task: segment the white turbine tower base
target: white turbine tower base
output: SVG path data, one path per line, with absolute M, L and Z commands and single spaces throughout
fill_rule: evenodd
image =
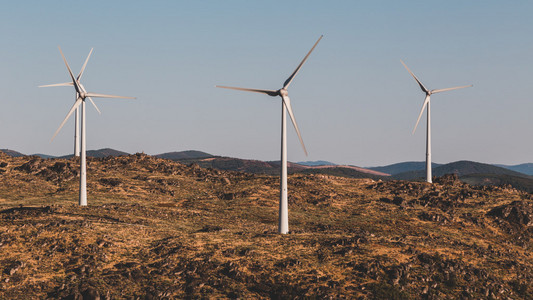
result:
M 425 108 L 427 107 L 427 120 L 426 143 L 426 182 L 432 183 L 432 170 L 431 147 L 431 120 L 430 99 L 431 95 L 436 93 L 458 89 L 472 87 L 472 85 L 454 87 L 450 88 L 429 90 L 425 87 L 415 75 L 411 71 L 402 60 L 401 62 L 403 65 L 412 76 L 426 95 L 423 105 L 412 133 L 414 134 L 418 125 Z
M 266 90 L 235 87 L 221 86 L 217 86 L 215 87 L 266 94 L 270 96 L 279 96 L 282 98 L 281 141 L 280 191 L 279 214 L 279 233 L 284 234 L 289 233 L 288 210 L 287 183 L 287 147 L 286 142 L 287 138 L 286 121 L 286 114 L 288 113 L 298 136 L 300 143 L 307 157 L 307 152 L 293 113 L 291 104 L 287 89 L 298 72 L 322 38 L 323 36 L 320 37 L 295 70 L 284 83 L 282 88 L 278 90 Z
M 87 199 L 86 176 L 86 118 L 85 105 L 85 101 L 82 101 L 81 106 L 81 141 L 80 164 L 80 178 L 79 201 L 79 206 L 87 206 Z
M 287 182 L 287 146 L 286 113 L 286 107 L 283 102 L 281 105 L 281 110 L 282 114 L 281 119 L 281 154 L 280 161 L 281 165 L 280 180 L 280 190 L 279 213 L 279 223 L 278 227 L 279 233 L 286 234 L 289 232 L 288 214 L 288 205 Z
M 74 156 L 80 156 L 80 178 L 79 201 L 79 206 L 87 206 L 86 170 L 86 120 L 85 99 L 89 99 L 92 104 L 100 114 L 100 111 L 94 102 L 90 97 L 109 98 L 113 98 L 136 99 L 133 97 L 128 97 L 91 93 L 87 92 L 84 87 L 80 82 L 82 76 L 93 49 L 90 52 L 86 59 L 78 76 L 75 78 L 60 47 L 59 50 L 66 66 L 72 81 L 70 82 L 49 85 L 39 86 L 41 87 L 64 86 L 74 86 L 76 93 L 76 101 L 59 127 L 56 131 L 52 138 L 52 141 L 73 113 L 75 113 L 75 139 Z M 78 121 L 78 116 L 81 115 L 81 122 Z
M 80 123 L 79 117 L 80 113 L 78 107 L 75 112 L 75 124 L 74 143 L 75 143 L 74 148 L 74 156 L 79 157 L 80 155 L 80 139 L 79 135 L 80 129 L 79 123 Z

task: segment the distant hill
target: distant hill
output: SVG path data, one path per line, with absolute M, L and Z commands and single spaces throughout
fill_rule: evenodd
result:
M 515 188 L 529 192 L 533 192 L 533 163 L 529 163 L 511 166 L 503 165 L 498 166 L 469 161 L 459 161 L 447 164 L 441 164 L 433 163 L 433 176 L 442 176 L 446 174 L 455 174 L 464 182 L 475 185 L 509 185 Z M 378 167 L 364 168 L 346 165 L 337 165 L 328 161 L 306 161 L 297 163 L 288 162 L 288 172 L 292 174 L 296 173 L 309 174 L 320 174 L 351 178 L 368 178 L 386 180 L 398 179 L 403 180 L 423 180 L 425 176 L 425 162 L 405 162 Z M 196 164 L 204 168 L 209 168 L 227 171 L 235 171 L 255 174 L 280 175 L 280 161 L 264 161 L 215 156 L 201 151 L 189 150 L 187 151 L 171 152 L 155 155 L 155 157 L 177 161 L 184 164 Z M 99 158 L 103 157 L 128 155 L 128 153 L 108 148 L 87 151 L 87 156 Z M 26 155 L 10 149 L 0 149 L 3 152 L 13 157 L 21 157 Z M 59 157 L 43 154 L 32 154 L 44 158 L 69 158 L 73 155 L 67 155 Z
M 226 171 L 235 171 L 256 174 L 279 175 L 280 169 L 280 161 L 266 161 L 242 159 L 238 158 L 214 156 L 210 154 L 198 151 L 185 151 L 183 152 L 175 152 L 156 155 L 157 157 L 162 158 L 169 159 L 183 163 L 188 164 L 194 163 L 204 168 L 211 168 Z M 288 173 L 304 173 L 308 174 L 313 173 L 355 178 L 380 178 L 389 175 L 375 171 L 353 166 L 341 166 L 332 164 L 328 162 L 331 165 L 323 165 L 319 163 L 310 166 L 298 163 L 288 162 Z
M 19 152 L 13 150 L 7 149 L 0 149 L 0 151 L 1 151 L 10 156 L 15 157 L 21 157 L 26 155 Z
M 268 162 L 257 160 L 251 160 L 227 157 L 220 157 L 217 156 L 213 157 L 198 159 L 191 159 L 179 160 L 180 162 L 187 163 L 185 162 L 198 164 L 200 167 L 217 169 L 227 171 L 236 171 L 248 173 L 259 174 L 277 175 L 279 172 L 279 162 Z M 288 172 L 293 172 L 306 167 L 291 163 L 288 163 Z
M 42 158 L 45 159 L 58 158 L 55 156 L 45 154 L 41 154 L 37 153 L 39 154 L 32 154 L 32 156 L 37 156 Z
M 129 153 L 108 148 L 104 148 L 104 149 L 95 150 L 91 150 L 87 151 L 87 156 L 94 157 L 102 158 L 103 157 L 114 156 L 114 157 L 118 156 L 129 155 Z
M 449 163 L 433 169 L 433 176 L 439 177 L 448 174 L 456 174 L 461 181 L 474 185 L 489 185 L 494 186 L 505 185 L 509 185 L 517 189 L 529 192 L 533 192 L 533 177 L 525 174 L 492 165 L 469 161 L 459 161 L 457 162 Z M 425 170 L 421 170 L 397 174 L 393 176 L 394 179 L 411 180 L 423 180 L 425 177 Z
M 426 163 L 424 161 L 420 162 L 405 162 L 393 164 L 385 166 L 375 167 L 368 167 L 367 169 L 375 170 L 376 171 L 389 174 L 394 175 L 406 172 L 425 170 Z M 436 163 L 432 163 L 432 167 L 433 169 L 437 167 L 442 166 L 442 164 Z
M 469 161 L 459 161 L 439 166 L 432 169 L 432 176 L 442 176 L 446 174 L 455 174 L 459 177 L 474 174 L 483 174 L 506 175 L 520 177 L 529 177 L 528 175 L 492 165 Z M 425 177 L 425 170 L 418 170 L 420 171 L 415 171 L 400 173 L 393 176 L 396 179 L 411 180 L 423 178 Z
M 460 180 L 471 185 L 490 186 L 497 186 L 508 185 L 516 189 L 532 193 L 533 191 L 533 176 L 518 172 L 508 169 L 492 165 L 469 161 L 459 161 L 439 166 L 433 169 L 432 176 L 437 177 L 447 174 L 456 174 Z M 425 177 L 425 170 L 420 170 L 396 174 L 392 177 L 395 179 L 410 180 L 423 180 Z
M 350 168 L 346 166 L 334 166 L 326 168 L 309 168 L 297 171 L 292 173 L 311 174 L 321 174 L 335 176 L 339 177 L 356 178 L 369 178 L 377 180 L 381 179 L 384 180 L 390 179 L 390 176 L 382 176 L 367 172 L 358 171 L 358 170 L 354 168 Z
M 324 165 L 332 166 L 337 165 L 331 162 L 320 160 L 317 161 L 311 161 L 297 162 L 297 164 L 307 166 L 326 166 Z
M 215 157 L 212 155 L 204 152 L 192 150 L 187 150 L 189 151 L 171 152 L 155 155 L 153 156 L 160 158 L 172 160 L 177 161 L 177 160 L 194 159 L 199 159 Z
M 533 192 L 533 178 L 528 178 L 508 175 L 488 174 L 471 174 L 460 177 L 460 180 L 471 185 L 490 186 L 496 186 L 509 185 L 516 189 L 524 191 L 531 193 Z
M 380 177 L 390 177 L 390 175 L 386 173 L 381 172 L 365 168 L 349 165 L 318 165 L 316 166 L 305 166 L 306 173 L 311 173 L 306 170 L 315 170 L 319 173 L 325 174 L 330 171 L 318 171 L 319 170 L 333 169 L 342 170 L 340 169 L 347 170 L 342 172 L 344 175 L 351 174 L 355 176 L 350 178 L 363 178 L 356 174 L 360 174 L 358 173 L 374 175 Z M 343 176 L 346 177 L 351 177 L 349 176 Z
M 129 155 L 129 153 L 108 148 L 96 150 L 88 150 L 85 154 L 89 157 L 95 157 L 100 158 L 110 156 L 114 156 Z M 30 156 L 37 156 L 45 159 L 56 158 L 69 158 L 73 156 L 73 154 L 66 155 L 60 156 L 56 156 L 44 154 L 37 153 Z M 27 155 L 13 150 L 5 149 L 0 149 L 3 152 L 13 157 L 18 157 L 27 156 Z
M 496 166 L 504 168 L 518 172 L 529 175 L 533 175 L 533 163 L 523 163 L 525 164 L 513 165 L 496 165 Z
M 125 155 L 129 155 L 129 153 L 109 148 L 102 148 L 104 149 L 94 150 L 89 150 L 85 153 L 87 157 L 92 157 L 101 158 L 111 156 L 115 157 Z M 69 158 L 73 157 L 73 154 L 69 154 L 71 155 L 66 155 L 58 157 L 59 158 Z

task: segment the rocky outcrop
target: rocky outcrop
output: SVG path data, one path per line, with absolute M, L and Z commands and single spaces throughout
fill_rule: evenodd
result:
M 496 218 L 501 220 L 505 220 L 509 224 L 514 226 L 525 227 L 529 227 L 533 226 L 533 202 L 530 200 L 524 200 L 520 201 L 514 201 L 509 204 L 499 206 L 491 210 L 488 215 Z

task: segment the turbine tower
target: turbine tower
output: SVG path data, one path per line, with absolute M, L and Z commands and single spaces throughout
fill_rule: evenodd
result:
M 449 88 L 441 89 L 428 90 L 418 79 L 411 71 L 404 62 L 400 60 L 403 65 L 412 76 L 426 95 L 424 100 L 423 105 L 414 128 L 412 134 L 414 134 L 425 108 L 427 107 L 427 120 L 426 143 L 426 180 L 428 183 L 432 183 L 432 177 L 431 154 L 431 125 L 430 102 L 430 96 L 433 94 L 452 90 L 465 88 L 474 86 L 473 85 L 461 86 Z
M 74 143 L 74 156 L 80 157 L 80 139 L 79 135 L 80 131 L 79 123 L 79 106 L 75 111 L 75 120 Z M 84 63 L 80 72 L 76 78 L 79 82 L 82 76 L 88 61 L 92 53 L 93 49 L 92 47 Z M 68 82 L 64 83 L 38 86 L 41 87 L 45 87 L 68 86 L 73 86 L 73 82 Z M 94 102 L 90 97 L 89 99 L 92 104 L 98 112 L 100 115 L 101 113 L 100 111 Z M 75 102 L 78 97 L 77 92 L 76 94 Z
M 279 221 L 279 233 L 286 234 L 289 232 L 288 216 L 287 182 L 287 168 L 286 121 L 286 114 L 288 112 L 297 134 L 300 142 L 307 157 L 307 152 L 292 110 L 290 99 L 288 95 L 288 89 L 292 81 L 311 53 L 315 48 L 322 38 L 321 35 L 314 45 L 294 71 L 284 83 L 282 88 L 277 90 L 271 90 L 253 89 L 236 87 L 220 86 L 215 87 L 260 93 L 275 97 L 276 96 L 281 96 L 281 111 L 282 115 L 281 122 L 281 160 L 280 183 Z
M 64 55 L 60 47 L 58 47 L 62 57 L 70 75 L 72 82 L 49 85 L 46 86 L 74 86 L 76 93 L 76 101 L 61 124 L 54 134 L 51 140 L 53 140 L 59 132 L 71 115 L 80 108 L 81 117 L 80 136 L 80 179 L 79 202 L 79 206 L 87 206 L 86 173 L 86 124 L 85 101 L 87 97 L 97 110 L 100 114 L 100 112 L 91 97 L 100 98 L 112 98 L 135 99 L 134 97 L 128 97 L 102 94 L 87 92 L 83 85 L 79 81 L 82 76 L 92 51 L 92 48 L 77 78 L 74 76 Z

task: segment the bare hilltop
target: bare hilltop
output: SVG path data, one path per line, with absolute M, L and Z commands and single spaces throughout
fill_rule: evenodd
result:
M 289 176 L 289 211 L 290 235 L 277 235 L 279 184 L 279 177 L 203 168 L 141 154 L 88 159 L 88 207 L 77 206 L 79 165 L 78 159 L 45 159 L 35 156 L 13 157 L 0 152 L 0 299 L 41 298 L 84 299 L 263 298 L 458 299 L 533 299 L 533 203 L 531 194 L 508 187 L 470 186 L 451 174 L 438 178 L 434 184 L 396 180 L 354 179 L 321 174 L 294 174 Z

